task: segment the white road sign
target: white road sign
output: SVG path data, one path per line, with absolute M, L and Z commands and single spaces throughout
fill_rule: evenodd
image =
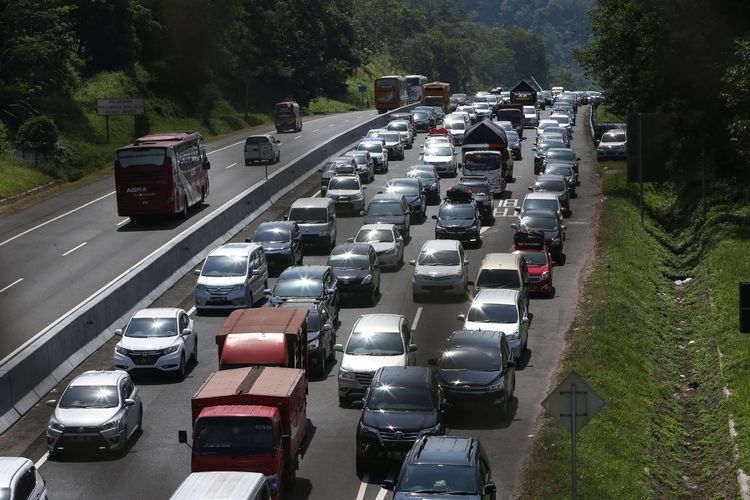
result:
M 144 115 L 145 98 L 107 98 L 105 99 L 97 99 L 97 115 L 102 116 L 133 115 Z

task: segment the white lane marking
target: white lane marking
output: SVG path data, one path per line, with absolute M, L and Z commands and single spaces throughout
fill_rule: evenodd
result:
M 375 500 L 384 500 L 389 490 L 387 490 L 381 487 L 377 495 Z
M 314 132 L 312 133 L 320 131 L 320 128 L 316 129 L 315 129 L 311 132 Z
M 47 460 L 49 456 L 49 452 L 45 452 L 45 453 L 35 464 L 36 469 L 39 469 Z
M 362 479 L 356 498 L 356 500 L 364 500 L 364 496 L 368 485 L 369 475 L 369 473 L 365 473 L 362 478 Z
M 320 190 L 319 190 L 311 196 L 314 198 L 315 198 L 322 195 L 322 191 Z
M 334 126 L 336 124 L 331 124 L 327 126 L 329 128 Z
M 412 330 L 416 330 L 417 328 L 418 323 L 421 316 L 422 311 L 423 307 L 418 307 L 415 317 L 412 324 Z
M 294 137 L 295 140 L 300 138 L 303 136 L 301 135 Z
M 237 142 L 215 150 L 209 151 L 205 154 L 209 155 L 228 149 L 238 145 L 243 144 L 245 143 L 245 139 L 241 141 Z
M 348 123 L 352 120 L 347 119 L 342 123 Z
M 117 224 L 118 227 L 130 221 L 130 218 L 125 218 L 125 219 L 121 221 L 118 223 Z
M 190 316 L 192 316 L 196 311 L 196 307 L 194 306 L 187 311 L 187 315 Z
M 236 162 L 231 164 L 226 167 L 225 168 L 225 169 L 229 169 L 237 165 L 238 163 Z
M 87 243 L 88 242 L 83 242 L 70 250 L 62 254 L 62 256 L 66 256 L 72 253 L 78 249 L 86 245 Z
M 115 190 L 111 192 L 82 205 L 78 207 L 53 218 L 29 229 L 0 243 L 0 247 L 35 230 L 47 225 L 60 219 L 68 215 L 84 208 L 103 199 L 115 194 Z
M 489 228 L 489 226 L 485 226 L 480 229 L 480 234 L 484 234 Z
M 23 278 L 19 278 L 19 279 L 5 287 L 1 289 L 0 288 L 0 293 L 2 293 L 9 289 L 13 286 L 19 283 L 25 279 Z

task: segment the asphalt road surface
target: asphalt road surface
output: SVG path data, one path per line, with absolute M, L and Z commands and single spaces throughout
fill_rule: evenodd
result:
M 190 397 L 210 373 L 218 368 L 214 337 L 227 315 L 194 316 L 200 351 L 199 360 L 184 381 L 154 377 L 135 377 L 144 402 L 144 431 L 131 445 L 125 456 L 101 456 L 94 454 L 85 457 L 47 460 L 44 433 L 51 410 L 41 403 L 0 438 L 0 455 L 25 455 L 38 463 L 53 498 L 97 499 L 168 498 L 190 471 L 190 449 L 177 443 L 177 430 L 190 428 Z M 460 416 L 448 415 L 448 434 L 478 437 L 488 452 L 499 499 L 510 498 L 516 488 L 541 408 L 541 401 L 546 397 L 564 346 L 564 336 L 574 316 L 583 272 L 593 247 L 593 223 L 602 199 L 594 172 L 595 154 L 585 126 L 588 108 L 580 108 L 573 145 L 582 158 L 580 169 L 582 183 L 571 205 L 574 214 L 566 220 L 567 230 L 564 265 L 554 268 L 554 298 L 532 298 L 530 311 L 533 315 L 529 336 L 529 351 L 518 366 L 515 399 L 511 405 L 511 418 L 504 424 L 484 408 Z M 297 473 L 293 499 L 324 499 L 381 500 L 391 495 L 380 487 L 381 480 L 395 476 L 399 463 L 389 463 L 360 477 L 355 473 L 355 433 L 360 411 L 337 406 L 337 364 L 330 364 L 326 378 L 309 382 L 308 414 L 311 443 Z M 419 365 L 437 357 L 448 335 L 461 326 L 455 316 L 468 310 L 468 301 L 413 303 L 410 282 L 413 268 L 407 264 L 399 270 L 382 273 L 380 300 L 372 308 L 354 304 L 342 309 L 336 341 L 345 342 L 358 315 L 376 312 L 405 314 L 413 326 Z M 496 200 L 496 223 L 484 228 L 482 248 L 468 247 L 471 280 L 485 252 L 509 252 L 513 231 L 509 226 L 515 219 L 513 207 L 522 200 L 533 180 L 533 130 L 527 130 L 522 144 L 524 159 L 515 163 L 516 180 L 502 199 Z M 314 175 L 233 239 L 242 242 L 260 222 L 279 218 L 294 199 L 317 192 L 318 176 Z M 434 221 L 430 218 L 438 209 L 429 205 L 426 221 L 411 225 L 412 237 L 405 248 L 404 261 L 416 258 L 423 241 L 434 238 Z M 191 308 L 195 276 L 187 275 L 153 305 Z M 399 177 L 409 165 L 417 163 L 419 148 L 425 137 L 422 133 L 404 161 L 392 161 L 388 174 L 378 175 L 367 191 L 368 200 L 391 177 Z M 90 357 L 73 375 L 92 368 L 111 368 L 114 339 Z M 360 216 L 338 218 L 339 242 L 353 236 L 363 221 Z M 325 264 L 326 255 L 305 255 L 304 264 Z M 455 179 L 442 179 L 443 192 L 454 183 Z M 52 399 L 64 388 L 67 381 L 47 396 Z M 216 155 L 211 161 L 220 169 Z

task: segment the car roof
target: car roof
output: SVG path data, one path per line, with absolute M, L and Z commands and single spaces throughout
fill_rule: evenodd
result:
M 389 202 L 395 201 L 405 200 L 405 196 L 401 193 L 391 192 L 385 191 L 387 192 L 375 194 L 369 202 L 370 204 L 374 203 Z
M 546 192 L 533 192 L 525 195 L 524 200 L 529 199 L 553 199 L 558 200 L 556 193 Z
M 540 209 L 529 209 L 531 210 L 526 210 L 522 212 L 522 217 L 546 217 L 553 218 L 557 219 L 557 214 L 554 210 Z
M 379 369 L 379 374 L 375 377 L 379 383 L 384 384 L 401 387 L 410 386 L 422 386 L 426 384 L 431 384 L 432 378 L 432 368 L 425 366 L 387 366 Z
M 322 197 L 320 198 L 305 197 L 307 198 L 299 198 L 293 202 L 291 208 L 326 208 L 335 202 L 329 198 Z
M 13 480 L 21 470 L 25 470 L 34 465 L 30 459 L 23 457 L 0 457 L 0 487 L 9 488 L 12 486 Z
M 359 255 L 366 255 L 369 253 L 369 249 L 373 246 L 369 243 L 361 242 L 353 242 L 351 243 L 344 243 L 336 245 L 332 251 L 331 249 L 330 256 L 337 255 L 348 253 Z
M 209 253 L 209 256 L 245 256 L 253 250 L 258 248 L 262 248 L 261 244 L 249 242 L 235 242 L 233 243 L 227 243 L 216 248 Z
M 131 318 L 175 318 L 182 309 L 178 308 L 144 308 L 135 313 Z
M 487 253 L 481 263 L 480 269 L 487 268 L 517 267 L 519 263 L 519 256 L 509 253 L 504 253 L 499 252 L 495 253 Z
M 476 347 L 474 346 L 489 347 L 499 346 L 499 339 L 503 333 L 492 330 L 459 330 L 452 333 L 449 337 L 446 343 L 447 348 Z
M 376 222 L 378 223 L 364 224 L 359 228 L 358 232 L 366 230 L 370 230 L 385 229 L 389 230 L 394 231 L 396 227 L 393 223 Z
M 392 178 L 388 180 L 386 186 L 397 185 L 417 185 L 420 183 L 419 179 L 404 177 L 398 177 L 396 178 Z
M 387 333 L 400 333 L 400 327 L 401 321 L 405 318 L 401 315 L 395 314 L 366 314 L 359 317 L 356 322 L 352 330 L 352 334 L 357 333 L 366 333 L 370 332 Z
M 461 244 L 458 240 L 449 240 L 445 239 L 443 240 L 428 240 L 424 242 L 421 251 L 430 250 L 458 250 Z
M 435 175 L 437 175 L 435 168 L 432 164 L 419 164 L 417 165 L 413 165 L 408 167 L 404 173 L 408 175 L 411 172 L 420 171 L 424 171 L 429 172 Z
M 412 463 L 425 464 L 462 465 L 473 465 L 475 453 L 475 449 L 477 441 L 473 438 L 467 438 L 452 436 L 424 436 L 419 444 L 415 444 L 415 448 L 416 452 L 411 459 Z
M 511 289 L 493 288 L 482 288 L 473 299 L 472 303 L 472 307 L 477 304 L 487 303 L 490 304 L 507 304 L 516 305 L 520 291 Z
M 128 375 L 127 373 L 121 370 L 89 370 L 74 378 L 68 386 L 108 385 L 117 385 L 119 380 L 123 377 Z
M 301 266 L 291 266 L 286 268 L 279 276 L 277 281 L 283 278 L 288 279 L 313 278 L 322 278 L 326 271 L 330 270 L 330 266 L 322 265 L 303 265 Z

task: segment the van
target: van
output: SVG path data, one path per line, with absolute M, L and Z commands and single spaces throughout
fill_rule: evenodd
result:
M 195 472 L 190 474 L 182 483 L 170 498 L 170 500 L 268 500 L 273 496 L 271 490 L 272 486 L 264 474 L 255 472 L 223 471 L 210 471 L 208 472 Z
M 301 231 L 303 247 L 319 246 L 326 249 L 333 248 L 336 244 L 336 237 L 337 233 L 335 203 L 331 198 L 298 198 L 291 206 L 288 214 L 284 219 L 296 221 Z
M 479 267 L 474 284 L 476 294 L 483 288 L 498 289 L 507 289 L 518 290 L 521 294 L 526 304 L 528 304 L 528 269 L 527 264 L 522 255 L 510 253 L 487 253 Z
M 260 135 L 254 135 L 247 138 L 244 147 L 244 153 L 245 167 L 255 163 L 263 162 L 267 164 L 272 163 L 276 163 L 280 161 L 280 151 L 279 146 L 281 143 L 270 134 L 264 134 Z
M 195 305 L 197 310 L 210 309 L 230 309 L 246 307 L 251 307 L 257 302 L 264 298 L 264 291 L 267 287 L 268 273 L 267 264 L 262 245 L 257 243 L 228 243 L 211 251 L 207 257 L 201 269 L 194 272 L 198 277 L 195 290 Z
M 297 102 L 293 101 L 285 101 L 283 102 L 276 103 L 274 113 L 274 120 L 277 133 L 281 133 L 285 131 L 298 132 L 302 130 L 302 114 L 301 109 Z

